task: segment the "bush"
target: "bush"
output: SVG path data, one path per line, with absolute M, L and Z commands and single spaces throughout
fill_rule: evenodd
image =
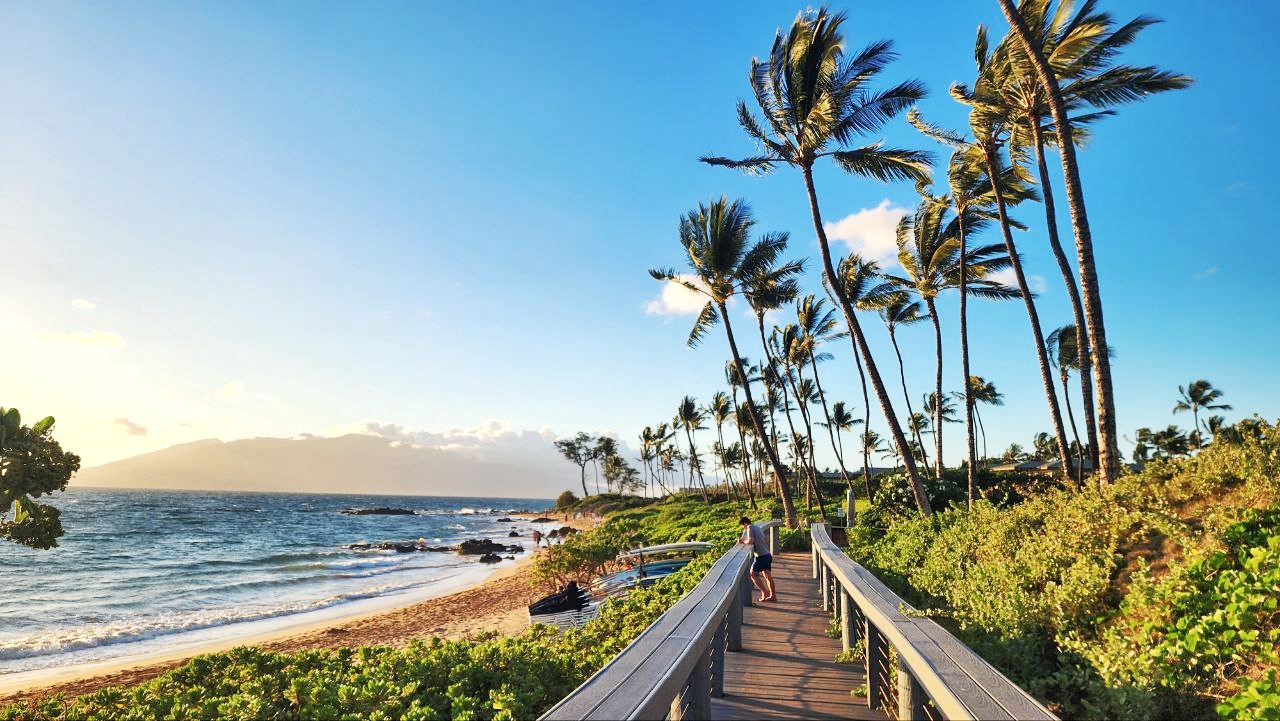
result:
M 577 503 L 579 499 L 577 497 L 572 491 L 566 490 L 559 495 L 556 500 L 556 510 L 564 510 L 572 506 Z

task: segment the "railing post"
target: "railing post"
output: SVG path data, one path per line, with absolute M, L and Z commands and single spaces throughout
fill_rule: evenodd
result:
M 718 697 L 724 697 L 724 674 L 727 618 L 719 626 L 712 639 L 709 681 L 711 695 Z
M 770 526 L 768 538 L 769 551 L 772 556 L 778 552 L 777 530 L 777 526 Z
M 811 543 L 811 554 L 812 576 L 816 580 L 819 576 L 819 571 L 820 555 L 816 544 Z
M 856 506 L 856 494 L 851 487 L 846 489 L 846 528 L 857 525 Z
M 731 651 L 740 651 L 742 647 L 742 628 L 744 605 L 750 602 L 749 590 L 740 583 L 739 591 L 731 602 L 726 621 L 726 650 Z
M 710 664 L 711 658 L 709 653 L 703 653 L 691 673 L 688 684 L 688 694 L 689 718 L 700 721 L 709 719 L 711 714 L 711 695 L 710 678 L 711 671 Z
M 923 689 L 907 667 L 900 659 L 897 665 L 898 721 L 925 721 L 924 708 L 926 697 Z
M 864 623 L 864 635 L 866 651 L 866 674 L 868 707 L 874 709 L 879 708 L 882 700 L 885 696 L 885 690 L 881 684 L 879 669 L 882 664 L 887 665 L 887 651 L 884 639 L 871 622 L 869 618 Z
M 749 607 L 753 605 L 753 591 L 754 587 L 748 573 L 741 578 L 740 596 L 743 607 Z
M 838 591 L 839 601 L 839 608 L 841 627 L 841 637 L 842 651 L 848 652 L 853 644 L 852 615 L 850 611 L 851 601 L 850 595 L 843 587 L 839 587 Z
M 829 590 L 829 581 L 830 573 L 825 563 L 821 564 L 820 588 L 822 593 L 822 608 L 825 612 L 830 610 L 829 597 L 828 588 Z

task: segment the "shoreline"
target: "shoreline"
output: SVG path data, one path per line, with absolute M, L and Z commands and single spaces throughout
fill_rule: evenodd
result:
M 139 684 L 185 663 L 195 656 L 224 651 L 241 646 L 253 646 L 277 652 L 376 645 L 405 646 L 414 638 L 463 639 L 488 632 L 511 636 L 527 627 L 527 605 L 540 594 L 531 584 L 532 563 L 537 554 L 532 550 L 519 559 L 493 569 L 482 577 L 460 587 L 432 589 L 436 592 L 372 609 L 347 609 L 346 613 L 281 625 L 278 618 L 276 627 L 231 639 L 218 639 L 172 647 L 129 657 L 0 675 L 0 703 L 25 702 L 61 693 L 73 698 L 109 686 L 125 686 Z M 580 519 L 555 522 L 585 530 L 595 525 L 593 520 Z M 511 514 L 529 521 L 538 515 Z

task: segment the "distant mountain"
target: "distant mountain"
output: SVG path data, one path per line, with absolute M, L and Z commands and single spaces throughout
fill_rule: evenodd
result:
M 256 438 L 226 442 L 215 439 L 197 441 L 82 470 L 72 483 L 85 486 L 238 491 L 273 491 L 550 498 L 576 485 L 577 469 L 560 459 L 557 466 L 553 448 L 547 443 L 547 453 L 534 458 L 482 458 L 469 453 L 395 441 L 376 435 L 354 434 L 337 437 Z

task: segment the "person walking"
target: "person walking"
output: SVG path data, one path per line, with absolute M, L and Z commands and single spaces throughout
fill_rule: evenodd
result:
M 761 594 L 760 602 L 776 602 L 774 582 L 771 573 L 772 557 L 767 539 L 762 531 L 751 523 L 750 519 L 744 516 L 738 521 L 743 528 L 743 532 L 739 539 L 739 543 L 752 545 L 755 556 L 750 573 L 751 582 Z

